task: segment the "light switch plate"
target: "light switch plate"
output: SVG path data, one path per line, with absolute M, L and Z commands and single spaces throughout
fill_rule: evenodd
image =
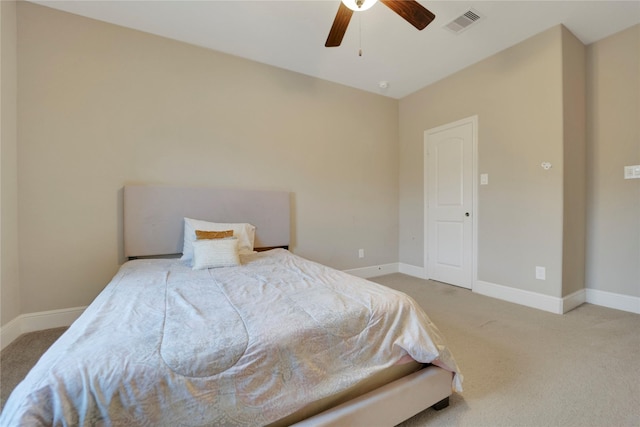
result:
M 485 173 L 480 175 L 480 185 L 488 185 L 488 174 Z
M 631 166 L 625 166 L 624 169 L 624 179 L 640 179 L 640 165 L 635 165 Z

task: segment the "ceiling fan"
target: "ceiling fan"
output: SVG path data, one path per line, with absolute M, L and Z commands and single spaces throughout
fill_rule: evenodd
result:
M 325 44 L 326 47 L 335 47 L 340 45 L 354 11 L 362 11 L 367 9 L 374 5 L 377 0 L 342 0 Z M 424 28 L 435 19 L 435 15 L 415 0 L 379 0 L 384 4 L 420 31 Z

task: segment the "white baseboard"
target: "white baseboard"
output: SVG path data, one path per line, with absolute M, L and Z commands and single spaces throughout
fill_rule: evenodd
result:
M 344 272 L 363 278 L 370 278 L 384 275 L 399 272 L 399 268 L 398 263 L 392 263 L 375 266 L 365 267 L 346 270 Z
M 563 314 L 563 299 L 529 291 L 477 280 L 473 286 L 473 292 L 514 303 L 554 313 L 559 314 Z
M 20 316 L 15 318 L 9 322 L 0 329 L 0 350 L 3 349 L 17 338 L 23 333 L 21 326 Z
M 562 298 L 562 313 L 566 313 L 581 305 L 586 302 L 586 292 L 584 288 L 580 290 L 575 292 Z
M 589 303 L 614 309 L 640 314 L 640 297 L 631 296 L 592 289 L 583 289 L 562 298 L 554 297 L 523 290 L 485 282 L 477 281 L 473 288 L 474 292 L 515 303 L 547 311 L 558 314 L 564 314 L 586 302 Z
M 618 294 L 594 289 L 586 288 L 586 302 L 589 303 L 619 310 L 640 314 L 640 297 Z
M 54 310 L 48 311 L 24 314 L 17 317 L 2 327 L 0 331 L 0 349 L 3 349 L 21 335 L 25 333 L 41 330 L 60 327 L 69 326 L 82 314 L 86 307 L 74 307 L 74 308 Z
M 402 263 L 391 263 L 378 266 L 374 266 L 345 270 L 343 270 L 347 273 L 364 278 L 370 278 L 393 273 L 402 273 L 414 277 L 426 279 L 426 272 L 424 268 Z
M 566 313 L 586 302 L 592 304 L 634 313 L 640 314 L 640 297 L 631 296 L 592 289 L 582 289 L 564 297 L 560 298 L 482 281 L 476 281 L 473 286 L 473 292 L 530 307 L 558 314 Z M 402 263 L 399 263 L 399 272 L 404 274 L 423 279 L 428 279 L 425 268 Z
M 419 267 L 408 264 L 403 263 L 399 263 L 399 272 L 410 276 L 419 278 L 423 279 L 427 279 L 427 273 L 425 267 Z

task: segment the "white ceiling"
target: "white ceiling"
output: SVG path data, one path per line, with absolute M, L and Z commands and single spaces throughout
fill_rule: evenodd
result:
M 640 22 L 640 0 L 612 1 L 577 0 L 563 1 L 484 1 L 462 0 L 434 1 L 420 0 L 421 4 L 436 14 L 436 19 L 423 31 L 417 30 L 380 2 L 368 10 L 354 14 L 340 47 L 325 48 L 324 44 L 339 5 L 339 0 L 263 0 L 155 1 L 151 0 L 129 1 L 50 0 L 33 2 L 76 14 L 178 40 L 394 98 L 401 98 L 453 73 L 553 26 L 563 24 L 587 45 Z M 454 34 L 443 27 L 470 8 L 477 10 L 484 17 L 461 34 Z M 379 87 L 380 81 L 389 82 L 386 90 Z M 363 54 L 357 55 L 361 45 Z

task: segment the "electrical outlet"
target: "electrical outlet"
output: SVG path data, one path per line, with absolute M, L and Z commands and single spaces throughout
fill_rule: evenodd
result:
M 365 257 L 364 253 L 364 249 L 359 249 L 358 254 L 359 258 L 363 258 Z
M 541 280 L 546 280 L 546 271 L 545 267 L 537 266 L 535 268 L 535 275 L 536 279 Z

